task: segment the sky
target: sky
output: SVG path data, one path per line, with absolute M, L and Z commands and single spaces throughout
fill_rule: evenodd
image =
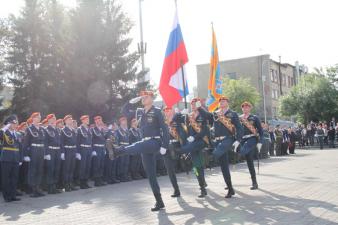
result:
M 190 90 L 197 84 L 196 77 L 196 64 L 209 63 L 211 50 L 211 23 L 213 23 L 217 38 L 220 60 L 226 60 L 265 54 L 270 54 L 272 59 L 277 60 L 280 55 L 282 62 L 293 64 L 297 61 L 301 64 L 305 64 L 310 70 L 315 67 L 323 67 L 338 64 L 338 1 L 334 0 L 237 0 L 177 0 L 178 15 L 189 59 L 187 74 Z M 144 39 L 147 44 L 147 52 L 145 60 L 146 67 L 150 68 L 151 81 L 157 86 L 159 82 L 167 43 L 172 26 L 175 8 L 175 0 L 142 0 Z M 136 50 L 140 39 L 139 22 L 139 0 L 119 0 L 124 9 L 135 25 L 130 35 L 135 39 L 131 46 L 131 50 Z M 0 0 L 0 17 L 6 17 L 9 13 L 18 14 L 25 1 L 22 0 Z M 68 7 L 76 6 L 76 0 L 59 0 Z

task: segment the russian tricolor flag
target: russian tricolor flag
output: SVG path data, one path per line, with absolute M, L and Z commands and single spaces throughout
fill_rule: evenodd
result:
M 173 26 L 170 35 L 166 51 L 161 77 L 159 89 L 161 95 L 167 107 L 171 107 L 175 104 L 179 102 L 184 96 L 184 84 L 186 88 L 185 93 L 187 96 L 189 92 L 188 89 L 186 75 L 185 71 L 185 67 L 188 60 L 187 54 L 182 34 L 178 19 L 177 10 L 176 8 Z M 183 68 L 184 80 L 182 74 L 182 67 Z

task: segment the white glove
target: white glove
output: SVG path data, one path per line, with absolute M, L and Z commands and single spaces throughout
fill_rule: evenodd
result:
M 93 156 L 97 156 L 97 155 L 96 151 L 93 151 L 91 155 Z
M 1 130 L 4 132 L 6 132 L 9 128 L 11 125 L 12 124 L 8 124 L 4 126 Z
M 199 101 L 198 100 L 195 104 L 196 107 L 199 108 L 202 106 L 201 102 Z
M 174 111 L 175 113 L 179 113 L 179 109 L 177 108 L 175 108 Z
M 81 156 L 80 153 L 76 153 L 76 158 L 77 160 L 81 160 Z
M 19 166 L 23 165 L 22 164 L 22 162 L 19 162 Z
M 262 143 L 257 143 L 257 148 L 259 153 L 262 147 Z
M 45 155 L 44 158 L 45 160 L 50 161 L 51 159 L 51 155 L 49 154 L 47 155 Z
M 183 109 L 181 112 L 181 114 L 185 115 L 189 114 L 189 113 L 188 109 Z
M 130 100 L 129 103 L 134 104 L 138 102 L 142 99 L 142 96 L 138 96 L 140 97 L 136 97 Z
M 192 136 L 189 136 L 187 139 L 187 141 L 191 143 L 192 142 L 196 139 Z
M 161 155 L 165 155 L 167 150 L 168 149 L 166 149 L 162 147 L 161 146 L 160 151 Z
M 233 143 L 234 149 L 235 152 L 236 150 L 240 144 L 240 142 L 239 141 L 236 141 Z
M 24 159 L 25 162 L 30 162 L 30 157 L 29 156 L 25 156 Z
M 65 160 L 65 153 L 61 153 L 61 157 L 60 155 L 61 160 Z

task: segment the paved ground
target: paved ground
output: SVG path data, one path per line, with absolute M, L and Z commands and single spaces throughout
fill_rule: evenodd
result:
M 338 224 L 338 150 L 298 150 L 297 155 L 266 159 L 261 162 L 261 170 L 258 179 L 260 189 L 256 191 L 249 190 L 250 180 L 246 165 L 242 164 L 232 167 L 232 176 L 236 194 L 232 199 L 224 199 L 225 194 L 223 178 L 219 169 L 208 170 L 206 179 L 208 183 L 208 197 L 201 199 L 196 198 L 199 192 L 196 179 L 191 175 L 179 174 L 179 181 L 182 194 L 181 198 L 175 199 L 169 198 L 172 191 L 168 177 L 159 178 L 166 209 L 158 213 L 153 213 L 148 209 L 153 206 L 154 200 L 146 180 L 137 181 L 91 189 L 33 199 L 26 197 L 20 202 L 6 203 L 0 200 L 0 224 L 82 224 L 139 224 L 154 224 L 167 225 L 176 224 L 281 224 L 321 224 Z

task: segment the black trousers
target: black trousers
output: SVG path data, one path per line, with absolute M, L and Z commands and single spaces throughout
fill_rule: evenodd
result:
M 179 189 L 178 185 L 177 180 L 175 169 L 175 164 L 176 164 L 175 160 L 171 158 L 171 156 L 168 151 L 163 157 L 165 166 L 170 179 L 170 181 L 175 191 L 178 191 Z
M 1 164 L 1 170 L 2 186 L 2 190 L 3 196 L 5 200 L 10 200 L 15 197 L 16 197 L 16 191 L 18 179 L 19 167 L 19 163 L 17 162 L 8 162 L 2 161 Z
M 253 150 L 252 150 L 247 154 L 245 156 L 247 164 L 251 177 L 253 183 L 257 182 L 256 179 L 256 174 L 254 164 L 254 158 L 256 151 L 254 148 Z

